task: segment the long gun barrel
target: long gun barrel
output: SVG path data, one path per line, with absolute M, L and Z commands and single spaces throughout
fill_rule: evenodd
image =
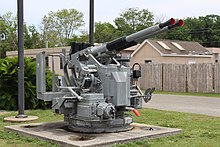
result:
M 142 38 L 136 39 L 136 42 L 141 42 L 145 40 L 145 39 L 158 34 L 165 32 L 176 27 L 180 27 L 184 26 L 184 21 L 182 20 L 178 20 L 174 25 L 170 25 L 159 30 L 148 34 L 149 35 L 144 36 L 140 37 Z
M 166 31 L 178 26 L 183 26 L 184 24 L 182 20 L 181 20 L 176 23 L 176 20 L 172 18 L 167 21 L 163 23 L 158 24 L 140 31 L 133 34 L 116 39 L 103 45 L 98 47 L 94 47 L 90 49 L 89 53 L 95 55 L 99 53 L 102 53 L 110 51 L 120 51 L 127 48 L 135 45 L 141 41 L 142 41 L 152 36 Z

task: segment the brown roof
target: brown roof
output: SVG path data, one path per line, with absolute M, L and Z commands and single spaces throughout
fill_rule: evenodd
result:
M 220 48 L 214 47 L 209 47 L 205 49 L 209 50 L 211 53 L 216 54 L 220 54 Z
M 209 55 L 211 54 L 207 49 L 197 42 L 185 41 L 169 40 L 147 40 L 148 43 L 153 47 L 163 54 L 169 54 L 186 55 L 192 54 L 195 55 Z M 158 41 L 164 43 L 167 47 L 168 45 L 169 49 L 166 49 L 158 43 Z M 172 43 L 177 43 L 179 45 L 183 48 L 183 50 L 179 49 Z
M 124 49 L 124 51 L 134 51 L 141 45 L 139 44 L 132 46 L 128 48 Z

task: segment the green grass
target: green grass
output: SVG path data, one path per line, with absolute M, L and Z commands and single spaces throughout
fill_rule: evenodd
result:
M 11 123 L 3 122 L 3 118 L 7 117 L 8 116 L 14 116 L 18 113 L 16 112 L 11 112 L 9 113 L 4 115 L 0 115 L 0 147 L 31 147 L 57 147 L 58 145 L 48 142 L 40 140 L 34 138 L 21 135 L 17 133 L 5 131 L 3 126 L 14 125 L 18 123 Z M 47 122 L 59 120 L 63 120 L 63 116 L 61 115 L 56 115 L 51 112 L 51 110 L 32 110 L 30 111 L 26 111 L 26 114 L 29 115 L 35 116 L 39 116 L 39 119 L 35 121 L 33 121 L 33 123 L 40 122 Z
M 194 96 L 198 96 L 211 97 L 220 98 L 220 94 L 212 93 L 198 93 L 184 92 L 170 92 L 160 91 L 156 91 L 152 94 L 166 94 L 179 95 L 183 95 Z
M 135 122 L 161 126 L 168 127 L 179 128 L 183 130 L 181 134 L 165 137 L 130 143 L 126 144 L 121 144 L 115 146 L 117 147 L 159 147 L 163 146 L 167 147 L 171 147 L 175 146 L 179 147 L 220 147 L 220 117 L 214 117 L 202 115 L 175 112 L 155 110 L 156 109 L 143 109 L 139 111 L 141 112 L 141 117 L 134 117 Z M 5 131 L 3 127 L 7 125 L 14 125 L 11 123 L 7 123 L 3 122 L 3 117 L 10 116 L 18 114 L 14 112 L 10 112 L 9 114 L 4 115 L 0 115 L 0 146 L 3 147 L 30 147 L 28 146 L 35 147 L 54 147 L 58 146 L 58 145 L 44 141 L 21 135 L 13 132 L 9 132 Z M 39 116 L 39 120 L 33 122 L 43 122 L 54 121 L 63 119 L 62 115 L 55 115 L 49 110 L 32 110 L 30 111 L 26 111 L 26 114 L 31 115 Z
M 165 127 L 178 128 L 182 129 L 182 133 L 173 136 L 165 137 L 137 142 L 121 145 L 117 145 L 117 147 L 126 147 L 130 146 L 135 147 L 176 147 L 174 146 L 181 147 L 219 147 L 220 145 L 220 117 L 212 117 L 210 116 L 193 114 L 176 112 L 167 111 L 163 111 L 151 109 L 142 109 L 141 112 L 141 117 L 134 117 L 135 122 L 143 123 Z

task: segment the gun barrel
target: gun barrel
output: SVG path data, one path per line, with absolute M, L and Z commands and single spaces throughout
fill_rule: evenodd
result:
M 163 23 L 161 23 L 157 25 L 153 26 L 149 28 L 147 28 L 136 33 L 130 35 L 126 37 L 126 39 L 128 42 L 135 41 L 144 36 L 148 36 L 147 35 L 162 29 L 165 27 L 172 25 L 175 25 L 176 22 L 175 19 L 171 18 L 171 19 Z
M 180 27 L 184 26 L 184 21 L 182 20 L 178 20 L 177 23 L 173 24 L 175 25 L 170 25 L 163 28 L 155 32 L 151 33 L 136 40 L 137 42 L 141 42 L 145 40 L 145 39 L 155 35 L 158 34 L 160 34 L 176 27 L 182 26 Z
M 120 51 L 127 48 L 135 45 L 141 41 L 146 39 L 150 37 L 151 36 L 161 33 L 178 26 L 183 26 L 184 24 L 184 23 L 181 19 L 177 24 L 175 19 L 172 18 L 167 21 L 151 27 L 145 29 L 130 35 L 116 39 L 112 41 L 107 43 L 104 45 L 99 47 L 95 47 L 90 50 L 90 53 L 95 54 L 102 53 L 110 51 Z

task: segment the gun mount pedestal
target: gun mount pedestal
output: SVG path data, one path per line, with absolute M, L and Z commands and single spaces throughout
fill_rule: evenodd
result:
M 99 97 L 100 95 L 97 97 L 95 99 L 93 94 L 91 95 L 87 95 L 85 99 L 78 103 L 78 106 L 77 111 L 78 111 L 77 115 L 66 115 L 64 116 L 65 120 L 68 124 L 68 128 L 73 131 L 78 132 L 93 133 L 112 132 L 127 131 L 132 129 L 133 127 L 129 125 L 132 123 L 132 119 L 130 116 L 126 116 L 123 111 L 115 113 L 116 114 L 113 113 L 114 109 L 114 107 L 110 104 L 105 103 L 103 98 Z M 95 110 L 99 112 L 93 112 L 90 110 Z M 100 118 L 100 116 L 104 117 L 106 118 Z M 99 102 L 98 106 L 95 105 Z M 112 116 L 115 115 L 117 116 Z
M 114 132 L 126 131 L 132 129 L 130 125 L 133 121 L 131 116 L 125 113 L 128 111 L 133 111 L 136 116 L 140 116 L 139 112 L 135 109 L 140 109 L 142 106 L 142 98 L 147 103 L 151 98 L 154 88 L 151 88 L 144 93 L 140 89 L 137 85 L 134 85 L 141 75 L 141 68 L 136 70 L 128 65 L 126 60 L 120 60 L 116 54 L 122 50 L 137 44 L 139 41 L 143 41 L 149 37 L 163 32 L 178 26 L 182 26 L 184 21 L 180 20 L 177 24 L 173 18 L 163 23 L 159 24 L 122 38 L 117 39 L 98 47 L 91 47 L 86 44 L 73 43 L 69 56 L 64 52 L 59 56 L 62 60 L 64 75 L 55 77 L 55 73 L 53 77 L 53 92 L 46 92 L 45 83 L 45 53 L 39 53 L 37 56 L 37 98 L 46 101 L 52 101 L 52 108 L 55 113 L 60 114 L 64 114 L 64 121 L 68 124 L 68 128 L 73 131 L 91 133 Z M 72 76 L 68 76 L 70 72 Z

